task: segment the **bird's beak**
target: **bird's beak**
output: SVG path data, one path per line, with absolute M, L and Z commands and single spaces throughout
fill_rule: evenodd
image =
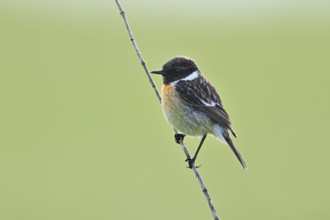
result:
M 165 74 L 165 72 L 161 70 L 157 70 L 155 71 L 151 71 L 151 73 L 163 75 Z

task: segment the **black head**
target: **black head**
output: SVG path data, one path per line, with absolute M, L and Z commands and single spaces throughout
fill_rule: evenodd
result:
M 150 73 L 161 74 L 163 77 L 164 84 L 168 84 L 172 82 L 183 78 L 189 75 L 195 71 L 199 69 L 198 68 L 195 62 L 191 59 L 187 57 L 182 56 L 178 56 L 173 58 L 168 61 L 163 65 L 162 70 L 153 71 Z

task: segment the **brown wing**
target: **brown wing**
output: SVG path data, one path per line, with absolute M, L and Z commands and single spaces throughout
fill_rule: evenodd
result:
M 185 102 L 200 111 L 204 113 L 209 117 L 215 122 L 230 130 L 236 138 L 236 135 L 231 126 L 231 122 L 228 114 L 222 105 L 221 99 L 213 85 L 203 77 L 199 77 L 195 79 L 190 81 L 180 81 L 176 83 L 175 88 L 176 91 Z

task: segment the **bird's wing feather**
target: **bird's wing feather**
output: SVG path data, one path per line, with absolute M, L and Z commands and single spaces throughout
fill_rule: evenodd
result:
M 203 77 L 198 78 L 190 81 L 181 81 L 177 82 L 174 88 L 181 98 L 189 105 L 204 113 L 214 121 L 219 124 L 229 129 L 233 134 L 236 138 L 236 135 L 231 126 L 231 122 L 228 114 L 222 105 L 220 97 L 213 85 Z

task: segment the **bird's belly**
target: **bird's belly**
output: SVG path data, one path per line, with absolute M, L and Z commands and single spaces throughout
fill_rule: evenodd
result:
M 194 136 L 202 136 L 209 133 L 212 133 L 214 123 L 203 113 L 197 110 L 181 101 L 179 96 L 171 85 L 164 85 L 162 89 L 162 107 L 165 117 L 170 124 L 175 128 L 181 132 L 187 135 Z

